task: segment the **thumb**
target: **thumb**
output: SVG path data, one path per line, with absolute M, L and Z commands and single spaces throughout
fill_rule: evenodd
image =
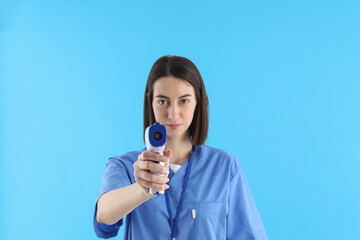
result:
M 172 150 L 170 149 L 168 149 L 164 151 L 164 156 L 170 159 L 171 159 L 172 155 Z

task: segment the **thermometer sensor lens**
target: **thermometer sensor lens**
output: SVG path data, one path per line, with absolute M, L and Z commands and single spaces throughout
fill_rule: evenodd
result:
M 154 135 L 154 139 L 158 141 L 162 138 L 162 134 L 160 132 L 156 132 Z

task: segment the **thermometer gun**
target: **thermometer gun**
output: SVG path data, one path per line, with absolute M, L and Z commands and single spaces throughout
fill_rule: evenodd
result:
M 156 123 L 146 128 L 145 133 L 145 141 L 147 150 L 150 151 L 163 155 L 164 150 L 167 136 L 166 127 L 158 122 L 156 122 Z M 148 193 L 155 195 L 164 194 L 164 190 L 158 191 L 150 188 Z M 163 166 L 164 166 L 164 162 L 155 161 L 155 163 L 157 163 Z M 165 176 L 158 173 L 151 171 L 150 170 L 151 173 L 156 174 L 161 176 Z

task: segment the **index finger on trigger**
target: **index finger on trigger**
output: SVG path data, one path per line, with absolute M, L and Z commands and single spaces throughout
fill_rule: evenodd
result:
M 156 160 L 156 156 L 157 154 L 151 151 L 144 151 L 143 154 L 144 161 L 146 159 L 152 160 Z
M 158 155 L 157 158 L 158 160 L 163 162 L 167 162 L 170 160 L 168 158 L 160 154 L 156 154 Z

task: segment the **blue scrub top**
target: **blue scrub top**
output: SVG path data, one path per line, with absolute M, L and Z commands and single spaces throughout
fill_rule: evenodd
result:
M 189 180 L 179 218 L 177 240 L 186 240 L 195 239 L 199 240 L 242 239 L 246 240 L 251 239 L 261 240 L 268 239 L 262 222 L 240 163 L 234 155 L 226 151 L 205 145 L 197 145 L 193 154 L 193 160 Z M 159 195 L 151 198 L 136 208 L 126 216 L 126 220 L 123 240 L 135 239 L 162 239 L 171 239 L 171 232 L 169 218 L 166 204 L 165 195 Z M 112 225 L 97 222 L 96 216 L 97 210 L 97 202 L 102 195 L 109 191 L 127 186 L 135 183 L 134 170 L 133 165 L 139 156 L 146 148 L 139 151 L 132 151 L 119 156 L 112 157 L 106 161 L 106 170 L 102 177 L 102 184 L 98 193 L 93 220 L 94 227 L 96 235 L 101 238 L 109 238 L 117 236 L 119 229 L 123 224 L 123 219 Z M 189 159 L 183 164 L 176 174 L 170 169 L 168 186 L 171 186 L 168 190 L 173 217 L 175 215 L 181 194 Z M 193 209 L 196 213 L 194 217 L 192 213 Z

